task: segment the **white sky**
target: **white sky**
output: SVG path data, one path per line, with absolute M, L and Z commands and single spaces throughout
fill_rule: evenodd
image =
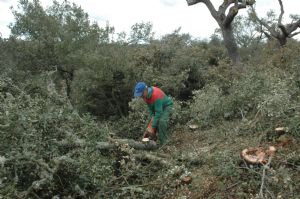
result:
M 195 37 L 202 39 L 207 38 L 214 33 L 215 28 L 217 28 L 217 24 L 211 16 L 205 5 L 202 2 L 192 6 L 187 6 L 186 0 L 69 0 L 69 1 L 81 6 L 89 15 L 91 21 L 97 21 L 100 27 L 104 27 L 107 21 L 108 21 L 110 25 L 115 27 L 116 32 L 124 31 L 128 33 L 133 24 L 141 22 L 152 22 L 155 36 L 159 36 L 173 32 L 177 28 L 181 27 L 181 33 L 188 33 Z M 15 21 L 10 8 L 12 6 L 17 9 L 17 0 L 0 0 L 0 31 L 3 37 L 7 37 L 11 33 L 7 25 Z M 274 9 L 278 14 L 280 8 L 277 0 L 256 0 L 256 7 L 260 17 L 264 17 L 267 10 Z M 285 12 L 284 19 L 289 19 L 289 14 L 300 14 L 300 0 L 289 0 L 287 1 L 283 1 Z M 52 4 L 52 0 L 39 0 L 45 8 L 46 7 Z M 216 8 L 216 10 L 223 0 L 212 0 Z M 239 11 L 245 14 L 247 9 L 244 9 Z M 62 0 L 58 0 L 58 2 L 62 2 Z

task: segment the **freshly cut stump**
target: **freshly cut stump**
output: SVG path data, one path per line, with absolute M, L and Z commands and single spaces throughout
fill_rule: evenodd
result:
M 273 146 L 269 146 L 268 150 L 261 147 L 252 147 L 245 149 L 241 152 L 241 157 L 247 162 L 251 164 L 265 164 L 267 163 L 269 158 L 275 154 L 276 148 Z

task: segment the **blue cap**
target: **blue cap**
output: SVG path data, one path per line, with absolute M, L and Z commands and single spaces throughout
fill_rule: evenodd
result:
M 138 82 L 135 87 L 134 93 L 134 97 L 141 97 L 143 95 L 143 91 L 145 90 L 147 86 L 146 83 L 142 82 Z

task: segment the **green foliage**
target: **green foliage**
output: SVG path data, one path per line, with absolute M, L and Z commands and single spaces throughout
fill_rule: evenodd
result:
M 220 102 L 221 92 L 218 87 L 211 85 L 207 85 L 200 91 L 195 91 L 194 94 L 194 102 L 190 105 L 191 113 L 191 118 L 196 121 L 202 123 L 200 124 L 204 127 L 208 125 L 213 124 L 211 120 L 215 120 L 220 117 L 221 112 L 222 110 L 218 109 L 222 106 Z
M 88 115 L 79 116 L 64 100 L 52 95 L 44 97 L 39 92 L 29 95 L 17 86 L 9 79 L 2 77 L 0 81 L 0 98 L 1 102 L 0 109 L 0 138 L 2 142 L 0 149 L 3 169 L 0 174 L 2 190 L 1 193 L 3 197 L 13 197 L 22 195 L 22 191 L 28 191 L 23 193 L 27 197 L 37 190 L 39 195 L 48 198 L 50 193 L 64 196 L 78 194 L 79 190 L 83 190 L 81 194 L 86 195 L 88 190 L 93 190 L 97 187 L 105 184 L 111 170 L 109 166 L 112 162 L 101 155 L 88 148 L 78 149 L 61 145 L 60 142 L 82 142 L 85 140 L 93 145 L 98 141 L 105 140 L 108 132 L 104 127 L 98 124 Z
M 150 85 L 156 85 L 160 87 L 168 94 L 180 100 L 186 100 L 190 98 L 193 89 L 199 88 L 203 85 L 203 81 L 201 77 L 204 68 L 205 61 L 201 60 L 205 52 L 202 48 L 202 44 L 195 43 L 189 48 L 186 47 L 192 42 L 190 36 L 186 34 L 180 34 L 179 29 L 170 34 L 166 35 L 161 42 L 155 41 L 145 48 L 137 48 L 132 61 L 133 67 L 135 67 L 135 79 L 144 81 Z
M 128 103 L 132 97 L 132 90 L 134 85 L 132 77 L 132 68 L 128 67 L 129 63 L 128 63 L 127 57 L 131 55 L 127 52 L 127 48 L 118 48 L 118 46 L 111 45 L 107 46 L 99 47 L 96 53 L 91 53 L 83 58 L 88 67 L 80 69 L 74 72 L 74 78 L 72 82 L 71 89 L 72 90 L 71 95 L 72 102 L 81 113 L 89 112 L 101 119 L 115 119 L 127 115 L 128 109 Z
M 297 106 L 299 94 L 299 89 L 297 89 L 296 84 L 291 84 L 291 80 L 295 81 L 292 75 L 288 73 L 284 73 L 281 69 L 276 68 L 266 69 L 262 69 L 248 68 L 247 75 L 236 78 L 225 78 L 220 82 L 224 82 L 222 86 L 216 82 L 213 84 L 208 84 L 201 90 L 195 91 L 193 101 L 190 105 L 191 111 L 191 118 L 196 121 L 197 121 L 204 127 L 217 123 L 225 119 L 229 120 L 237 118 L 246 119 L 251 119 L 259 113 L 264 121 L 285 121 L 285 118 L 290 118 L 285 122 L 297 116 L 291 112 L 298 112 Z M 211 75 L 215 76 L 218 71 L 213 71 Z M 224 83 L 229 86 L 225 87 L 224 88 Z
M 239 179 L 240 177 L 240 173 L 238 169 L 238 164 L 240 160 L 240 158 L 235 156 L 235 154 L 233 154 L 228 151 L 221 151 L 218 153 L 214 154 L 213 160 L 215 161 L 214 164 L 219 166 L 215 167 L 215 174 L 220 177 L 225 179 L 234 181 Z
M 235 39 L 237 40 L 237 44 L 242 47 L 247 47 L 252 43 L 259 41 L 260 38 L 258 37 L 260 36 L 258 31 L 256 31 L 256 27 L 254 22 L 249 19 L 249 17 L 237 16 L 236 16 L 233 23 L 234 33 Z
M 130 110 L 128 116 L 126 117 L 121 118 L 118 123 L 115 124 L 115 132 L 116 130 L 118 136 L 128 138 L 139 139 L 142 137 L 145 130 L 147 126 L 147 122 L 151 121 L 150 120 L 149 114 L 147 111 L 147 106 L 145 102 L 141 99 L 133 99 L 129 104 Z
M 152 31 L 152 29 L 153 25 L 149 22 L 147 23 L 138 23 L 134 24 L 131 28 L 131 32 L 129 40 L 129 43 L 133 44 L 144 43 L 150 43 L 150 42 L 153 38 L 154 34 Z

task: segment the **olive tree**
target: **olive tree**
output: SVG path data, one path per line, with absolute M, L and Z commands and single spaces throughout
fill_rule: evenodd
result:
M 300 33 L 300 31 L 297 32 L 297 29 L 300 28 L 300 16 L 298 15 L 290 15 L 290 18 L 293 20 L 289 23 L 285 24 L 284 25 L 282 21 L 284 13 L 284 9 L 283 5 L 282 0 L 278 0 L 280 7 L 280 13 L 277 19 L 274 11 L 270 11 L 267 15 L 268 19 L 263 19 L 258 17 L 254 7 L 252 5 L 251 8 L 251 13 L 250 13 L 252 16 L 254 21 L 258 22 L 259 26 L 261 27 L 260 30 L 263 33 L 270 39 L 274 39 L 278 40 L 280 46 L 284 46 L 287 42 L 287 38 L 291 38 Z
M 240 63 L 240 55 L 238 51 L 238 47 L 236 41 L 234 37 L 232 23 L 234 19 L 237 15 L 240 9 L 246 8 L 248 5 L 252 5 L 256 2 L 253 0 L 224 0 L 217 10 L 216 9 L 210 0 L 186 0 L 188 5 L 190 6 L 199 3 L 203 3 L 206 5 L 210 12 L 213 18 L 215 19 L 219 26 L 221 30 L 224 41 L 224 44 L 228 52 L 230 59 L 231 59 L 234 66 L 238 66 Z

